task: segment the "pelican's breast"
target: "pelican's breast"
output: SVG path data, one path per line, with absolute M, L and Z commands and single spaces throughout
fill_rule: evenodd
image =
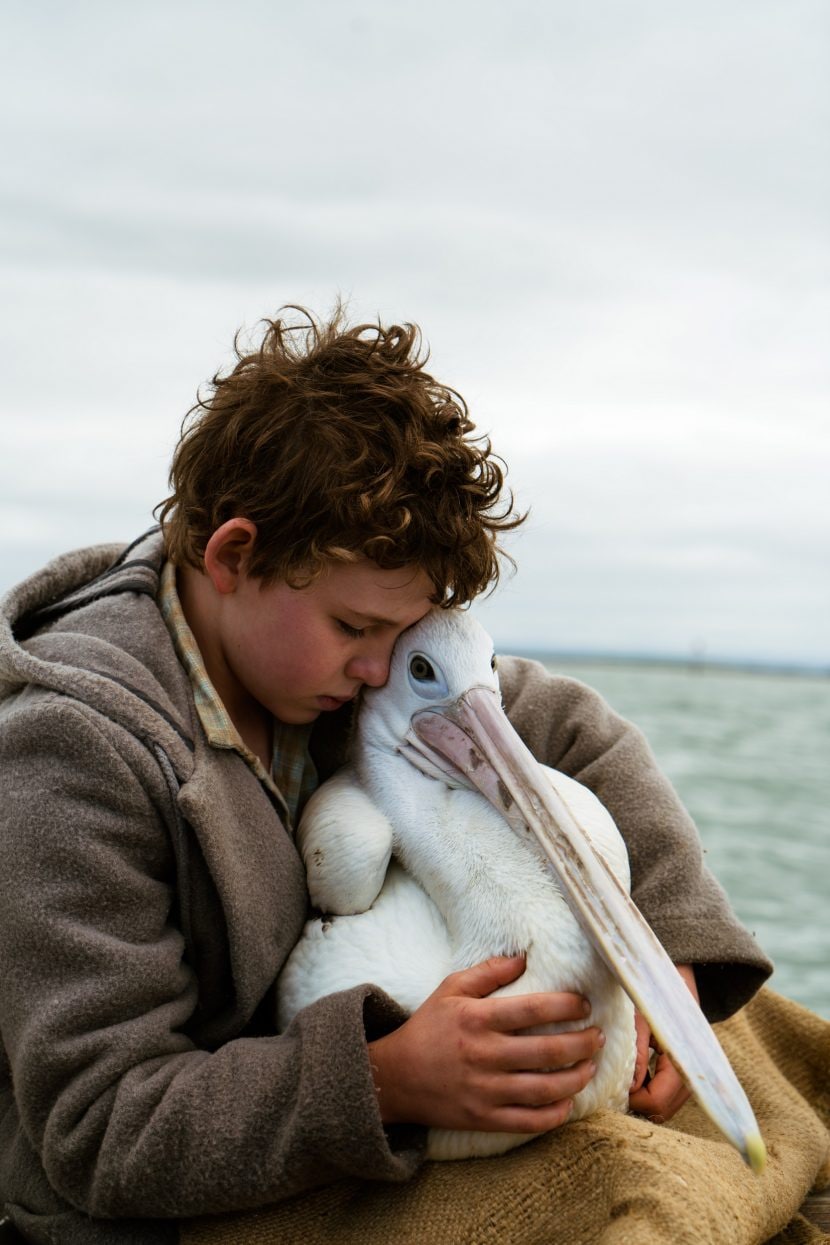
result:
M 330 993 L 368 982 L 380 987 L 408 1011 L 414 1011 L 453 969 L 447 928 L 433 902 L 410 876 L 393 860 L 389 867 L 384 884 L 372 908 L 356 916 L 322 917 L 307 921 L 300 939 L 281 972 L 277 988 L 278 1025 L 282 1032 L 298 1011 Z

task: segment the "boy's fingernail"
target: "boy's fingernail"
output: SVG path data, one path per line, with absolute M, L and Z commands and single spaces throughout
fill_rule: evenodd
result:
M 604 1033 L 600 1031 L 598 1038 L 598 1045 L 601 1049 L 606 1043 L 606 1037 Z
M 573 1112 L 574 1108 L 574 1100 L 569 1100 L 567 1104 L 566 1119 L 570 1117 Z
M 583 1014 L 587 1016 L 591 1011 L 591 1006 L 590 1002 L 587 998 L 583 998 L 582 1002 L 582 1006 Z

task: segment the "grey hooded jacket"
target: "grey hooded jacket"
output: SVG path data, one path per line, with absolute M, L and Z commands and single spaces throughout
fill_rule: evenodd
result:
M 346 1175 L 400 1182 L 416 1171 L 423 1151 L 423 1129 L 382 1128 L 365 1043 L 399 1025 L 404 1014 L 382 991 L 367 985 L 329 997 L 302 1012 L 283 1036 L 273 1032 L 273 983 L 306 918 L 307 897 L 303 864 L 268 792 L 239 755 L 207 746 L 190 688 L 156 604 L 164 547 L 156 530 L 129 547 L 100 546 L 61 557 L 5 597 L 0 616 L 0 1201 L 27 1239 L 52 1245 L 169 1242 L 178 1218 L 262 1205 Z M 613 813 L 630 849 L 634 897 L 675 961 L 696 963 L 702 1004 L 712 1020 L 726 1016 L 747 1001 L 772 970 L 703 864 L 696 832 L 641 736 L 581 683 L 548 675 L 537 664 L 507 657 L 499 665 L 510 720 L 538 757 L 592 787 Z M 323 778 L 343 760 L 349 708 L 319 719 L 311 751 Z

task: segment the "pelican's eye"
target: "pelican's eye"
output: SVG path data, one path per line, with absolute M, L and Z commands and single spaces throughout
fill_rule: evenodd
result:
M 449 694 L 446 681 L 440 669 L 436 667 L 434 663 L 421 653 L 415 653 L 410 656 L 408 664 L 408 674 L 410 685 L 419 697 L 430 699 L 438 699 Z
M 493 654 L 490 665 L 492 671 L 496 671 L 498 663 L 497 658 L 495 654 Z
M 416 681 L 421 682 L 434 681 L 435 677 L 435 672 L 430 662 L 420 654 L 416 654 L 411 658 L 409 667 L 411 675 Z

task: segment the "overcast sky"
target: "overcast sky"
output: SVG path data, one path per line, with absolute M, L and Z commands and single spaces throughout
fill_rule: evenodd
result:
M 479 612 L 501 645 L 830 663 L 828 331 L 830 5 L 821 0 L 585 0 L 390 2 L 337 0 L 255 3 L 5 2 L 0 54 L 3 208 L 0 236 L 0 308 L 4 342 L 0 471 L 0 591 L 68 547 L 132 537 L 150 524 L 152 506 L 165 495 L 170 450 L 197 386 L 227 360 L 234 330 L 295 301 L 324 312 L 341 293 L 357 317 L 420 322 L 432 348 L 432 371 L 462 392 L 505 460 L 520 504 L 532 508 L 526 530 L 510 544 L 520 569 Z

